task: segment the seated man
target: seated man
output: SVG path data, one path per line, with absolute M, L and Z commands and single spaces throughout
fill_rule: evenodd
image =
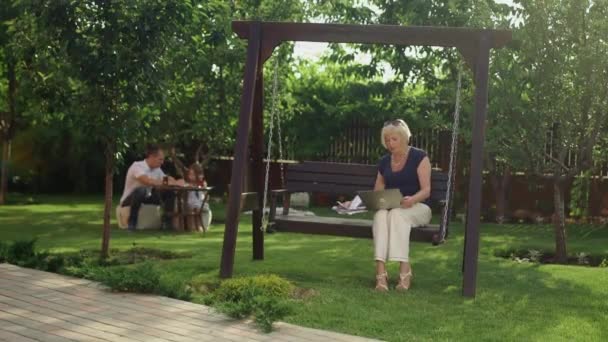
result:
M 133 232 L 136 228 L 139 210 L 142 204 L 158 204 L 163 203 L 164 210 L 162 224 L 162 229 L 172 229 L 171 218 L 168 214 L 174 210 L 175 196 L 172 191 L 160 191 L 152 186 L 158 186 L 163 184 L 163 178 L 167 177 L 170 185 L 183 185 L 183 180 L 177 181 L 174 178 L 166 176 L 160 167 L 164 161 L 164 151 L 157 145 L 151 144 L 147 146 L 145 158 L 144 160 L 134 162 L 129 168 L 125 180 L 125 187 L 119 204 L 123 207 L 130 206 L 130 213 L 128 221 L 128 230 Z

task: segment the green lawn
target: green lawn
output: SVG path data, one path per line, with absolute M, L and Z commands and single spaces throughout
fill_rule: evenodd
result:
M 552 250 L 552 230 L 551 226 L 521 225 L 502 226 L 483 224 L 479 266 L 477 299 L 465 301 L 460 294 L 460 265 L 463 242 L 463 226 L 454 223 L 451 237 L 447 244 L 437 247 L 422 243 L 412 243 L 411 254 L 415 276 L 412 289 L 406 294 L 392 292 L 387 294 L 373 293 L 374 271 L 371 240 L 288 234 L 266 234 L 266 261 L 251 261 L 251 227 L 249 218 L 244 216 L 238 237 L 235 276 L 274 273 L 293 281 L 297 286 L 314 289 L 318 294 L 297 307 L 295 313 L 286 320 L 295 324 L 394 341 L 413 340 L 560 340 L 608 341 L 608 269 L 583 267 L 522 264 L 494 257 L 494 249 L 513 247 Z M 0 206 L 0 241 L 39 237 L 39 247 L 59 251 L 74 251 L 84 248 L 100 248 L 102 199 L 98 197 L 42 197 L 35 198 L 40 204 Z M 199 273 L 218 274 L 223 234 L 222 208 L 214 207 L 214 216 L 218 218 L 207 235 L 148 232 L 129 234 L 117 229 L 112 230 L 111 248 L 128 248 L 132 245 L 193 252 L 194 258 L 158 262 L 165 275 L 187 280 Z M 568 232 L 569 252 L 608 253 L 608 228 L 596 226 L 571 226 Z M 389 269 L 393 284 L 397 275 L 397 264 L 390 264 Z

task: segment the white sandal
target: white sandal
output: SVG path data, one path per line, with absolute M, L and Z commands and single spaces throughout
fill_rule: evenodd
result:
M 388 285 L 388 276 L 387 272 L 384 272 L 384 273 L 376 275 L 376 283 L 375 290 L 381 292 L 386 292 L 389 290 Z M 380 283 L 383 279 L 385 282 L 384 284 Z
M 400 279 L 398 284 L 397 284 L 395 289 L 398 291 L 406 291 L 410 289 L 411 283 L 412 274 L 411 269 L 406 273 L 405 274 L 401 273 L 399 276 Z M 403 282 L 407 280 L 408 281 L 407 286 Z

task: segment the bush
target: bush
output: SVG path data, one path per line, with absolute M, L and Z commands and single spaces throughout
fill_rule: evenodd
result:
M 16 241 L 9 245 L 6 254 L 6 260 L 10 263 L 19 265 L 31 262 L 32 258 L 36 257 L 35 248 L 36 239 L 32 239 L 30 240 Z
M 221 284 L 215 293 L 216 297 L 219 301 L 238 301 L 245 297 L 258 296 L 263 296 L 281 298 L 288 298 L 295 288 L 290 282 L 276 275 L 257 275 L 259 276 L 237 278 L 225 280 Z
M 105 270 L 100 273 L 100 281 L 115 291 L 149 293 L 153 293 L 159 288 L 160 274 L 153 266 L 151 262 L 145 262 L 133 267 L 117 267 Z
M 288 315 L 292 310 L 286 301 L 293 292 L 294 286 L 286 280 L 275 275 L 260 275 L 260 276 L 237 278 L 224 281 L 215 292 L 214 295 L 218 310 L 234 318 L 243 318 L 253 315 L 256 323 L 263 331 L 270 332 L 272 328 L 272 323 Z
M 99 258 L 88 258 L 81 254 L 72 255 L 64 256 L 65 260 L 64 267 L 58 272 L 68 275 L 76 277 L 94 280 L 100 279 L 103 271 L 102 267 L 102 263 Z
M 191 291 L 192 295 L 192 299 L 194 302 L 206 305 L 214 305 L 216 300 L 215 296 L 213 292 L 220 286 L 220 282 L 214 273 L 213 275 L 209 274 L 200 274 L 192 278 L 188 283 L 187 288 Z
M 52 255 L 47 252 L 36 252 L 35 249 L 36 239 L 32 239 L 30 240 L 24 240 L 16 241 L 9 245 L 3 247 L 4 261 L 23 267 L 33 268 L 45 271 L 56 271 L 63 266 L 63 257 Z
M 2 241 L 0 241 L 0 263 L 8 261 L 7 260 L 7 254 L 9 245 L 6 243 Z
M 173 278 L 167 277 L 163 277 L 159 285 L 157 293 L 171 298 L 188 301 L 192 300 L 192 291 L 190 287 L 184 284 L 184 282 L 180 279 Z
M 291 308 L 286 301 L 282 301 L 275 298 L 260 296 L 254 298 L 254 306 L 255 310 L 254 312 L 255 322 L 264 332 L 268 333 L 272 331 L 272 323 L 283 318 L 291 313 Z

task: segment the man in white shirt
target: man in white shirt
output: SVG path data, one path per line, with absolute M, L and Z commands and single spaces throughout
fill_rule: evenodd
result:
M 177 181 L 174 178 L 166 176 L 161 167 L 164 162 L 164 152 L 158 145 L 150 144 L 146 150 L 146 156 L 144 160 L 134 162 L 128 169 L 126 177 L 124 190 L 120 202 L 122 207 L 130 206 L 130 213 L 128 221 L 128 230 L 133 231 L 136 229 L 139 210 L 142 204 L 158 204 L 163 203 L 164 210 L 163 217 L 163 228 L 171 229 L 171 218 L 169 215 L 173 210 L 175 201 L 175 197 L 173 191 L 159 191 L 153 187 L 163 184 L 163 178 L 167 177 L 168 184 L 175 185 L 183 185 L 183 180 Z

